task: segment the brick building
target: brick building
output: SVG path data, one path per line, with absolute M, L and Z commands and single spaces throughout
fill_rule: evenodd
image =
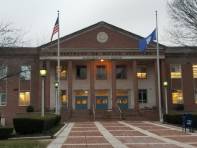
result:
M 61 60 L 61 109 L 62 117 L 68 115 L 71 111 L 84 110 L 92 110 L 93 106 L 98 110 L 102 111 L 107 110 L 114 110 L 118 105 L 120 109 L 132 113 L 136 112 L 135 116 L 143 116 L 158 119 L 158 102 L 157 79 L 156 52 L 156 46 L 153 42 L 148 48 L 146 53 L 141 53 L 138 48 L 138 40 L 142 37 L 107 23 L 103 22 L 98 23 L 76 32 L 61 38 L 60 40 Z M 12 124 L 12 118 L 18 114 L 26 112 L 27 106 L 32 105 L 36 111 L 40 111 L 41 105 L 41 78 L 39 75 L 39 69 L 43 66 L 47 68 L 48 73 L 45 79 L 45 111 L 55 110 L 55 88 L 54 84 L 56 80 L 57 50 L 57 40 L 35 48 L 0 48 L 0 112 L 1 120 L 5 120 L 6 125 Z M 195 47 L 167 47 L 160 44 L 160 51 L 161 83 L 168 81 L 167 95 L 169 111 L 176 110 L 197 111 L 197 52 Z M 162 106 L 164 112 L 165 110 L 165 102 L 164 87 L 161 84 L 162 99 Z

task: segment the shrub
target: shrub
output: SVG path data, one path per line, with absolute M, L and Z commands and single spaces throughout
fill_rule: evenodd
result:
M 166 114 L 168 115 L 164 115 L 163 119 L 164 117 L 164 122 L 167 122 L 168 123 L 181 125 L 182 123 L 182 115 L 178 114 L 173 114 L 175 115 Z
M 26 112 L 34 112 L 34 107 L 30 105 L 30 107 L 29 105 L 26 109 Z
M 183 114 L 168 114 L 163 116 L 164 122 L 166 122 L 172 124 L 182 125 L 182 118 Z M 197 128 L 197 115 L 196 114 L 192 114 L 192 118 L 193 124 L 192 124 L 194 128 Z
M 0 139 L 9 139 L 7 138 L 11 137 L 11 135 L 13 132 L 13 128 L 4 127 L 0 127 Z
M 21 134 L 26 134 L 41 133 L 48 130 L 57 125 L 60 121 L 60 116 L 52 115 L 54 116 L 47 116 L 43 118 L 41 117 L 37 117 L 39 116 L 35 117 L 36 116 L 31 117 L 24 117 L 14 118 L 13 120 L 14 126 L 16 133 Z

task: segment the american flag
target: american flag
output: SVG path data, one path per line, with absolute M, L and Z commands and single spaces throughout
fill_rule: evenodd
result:
M 52 42 L 53 35 L 57 33 L 58 31 L 59 33 L 59 17 L 58 17 L 55 23 L 52 34 L 51 39 Z

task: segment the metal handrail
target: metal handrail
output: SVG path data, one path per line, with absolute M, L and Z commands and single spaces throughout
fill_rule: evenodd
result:
M 120 120 L 122 120 L 122 111 L 119 105 L 118 104 L 117 102 L 116 105 L 120 114 Z
M 94 103 L 92 109 L 93 107 L 93 120 L 95 120 L 96 113 L 95 112 L 95 106 Z

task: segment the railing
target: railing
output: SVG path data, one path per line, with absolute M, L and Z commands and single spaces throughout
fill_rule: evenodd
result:
M 96 113 L 95 112 L 95 105 L 93 104 L 92 110 L 93 108 L 92 112 L 93 110 L 93 120 L 95 120 Z
M 122 111 L 119 105 L 118 104 L 117 102 L 116 105 L 120 114 L 120 120 L 122 120 Z

